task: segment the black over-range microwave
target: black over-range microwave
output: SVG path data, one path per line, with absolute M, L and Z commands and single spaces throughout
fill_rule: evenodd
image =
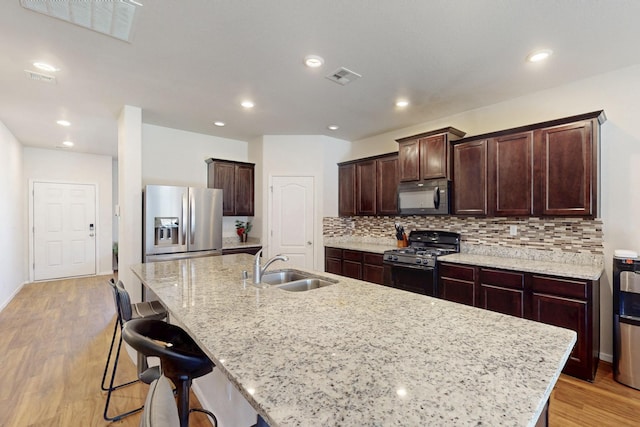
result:
M 450 181 L 443 179 L 435 179 L 418 182 L 409 182 L 401 183 L 398 188 L 398 207 L 400 215 L 443 215 L 450 214 Z

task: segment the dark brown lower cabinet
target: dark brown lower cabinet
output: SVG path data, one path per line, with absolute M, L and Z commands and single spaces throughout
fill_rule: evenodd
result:
M 342 249 L 329 247 L 325 247 L 325 272 L 342 275 Z
M 439 271 L 438 275 L 439 297 L 451 301 L 466 304 L 573 330 L 577 333 L 577 341 L 563 372 L 588 381 L 593 381 L 599 360 L 600 334 L 599 281 L 555 277 L 517 271 L 503 270 L 442 262 L 438 267 Z
M 468 266 L 441 263 L 439 266 L 439 281 L 438 286 L 440 298 L 455 302 L 472 306 L 477 306 L 478 295 L 476 283 L 476 268 Z
M 541 322 L 573 330 L 577 332 L 577 341 L 565 368 L 564 372 L 570 375 L 590 380 L 594 379 L 599 360 L 600 334 L 599 283 L 586 280 L 575 280 L 549 277 L 538 275 L 532 275 L 531 281 L 532 295 L 532 319 Z
M 519 317 L 525 317 L 524 273 L 503 271 L 481 268 L 479 273 L 480 281 L 480 307 L 485 309 Z
M 330 273 L 337 274 L 356 279 L 379 284 L 384 284 L 383 254 L 381 254 L 329 247 L 325 247 L 325 271 Z
M 362 252 L 344 249 L 343 254 L 342 268 L 344 276 L 356 279 L 362 279 Z
M 363 255 L 363 273 L 362 280 L 373 283 L 380 284 L 384 284 L 384 279 L 383 254 L 366 253 L 366 251 Z

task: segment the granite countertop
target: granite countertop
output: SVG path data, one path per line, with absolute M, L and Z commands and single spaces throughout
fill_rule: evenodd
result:
M 240 279 L 242 270 L 250 270 L 252 256 L 245 254 L 141 264 L 131 267 L 136 275 L 154 292 L 221 370 L 271 426 L 459 426 L 534 426 L 545 405 L 576 340 L 575 332 L 548 325 L 326 273 L 316 273 L 340 282 L 330 286 L 296 294 L 272 287 L 260 289 Z M 287 267 L 283 262 L 277 262 L 272 269 Z
M 523 259 L 492 256 L 463 253 L 457 253 L 438 257 L 438 262 L 446 262 L 479 266 L 544 274 L 548 275 L 589 280 L 595 280 L 599 279 L 603 271 L 603 267 L 594 265 L 586 265 Z
M 381 244 L 377 244 L 357 242 L 325 242 L 324 245 L 326 247 L 332 247 L 336 248 L 353 250 L 372 253 L 383 254 L 386 250 L 397 249 L 397 246 Z
M 255 238 L 249 238 L 247 242 L 240 242 L 238 238 L 224 238 L 222 250 L 228 249 L 232 249 L 261 247 L 262 245 L 259 239 Z

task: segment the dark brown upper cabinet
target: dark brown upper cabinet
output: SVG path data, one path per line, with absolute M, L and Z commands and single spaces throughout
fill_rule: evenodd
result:
M 400 182 L 418 181 L 427 179 L 450 178 L 449 163 L 449 142 L 463 137 L 465 133 L 457 129 L 450 127 L 395 140 L 399 143 L 398 159 L 399 179 Z
M 488 140 L 471 141 L 455 145 L 453 148 L 453 164 L 454 206 L 453 213 L 463 215 L 487 215 L 488 199 L 487 187 L 488 169 L 487 158 L 488 144 Z
M 598 215 L 599 143 L 600 126 L 606 119 L 603 110 L 595 112 L 462 139 L 454 143 L 453 151 L 454 213 L 464 215 L 514 216 L 575 216 L 594 217 Z M 481 208 L 486 198 L 487 208 Z M 488 163 L 483 156 L 484 152 L 488 157 Z
M 398 157 L 395 155 L 376 160 L 377 173 L 376 176 L 376 189 L 377 215 L 394 215 L 398 213 Z
M 397 152 L 383 155 L 349 161 L 338 164 L 339 170 L 339 183 L 338 206 L 340 216 L 367 215 L 397 215 L 398 159 Z
M 599 150 L 596 136 L 593 131 L 595 124 L 590 120 L 585 120 L 573 124 L 542 129 L 536 133 L 536 153 L 538 157 L 541 179 L 539 185 L 540 193 L 540 202 L 536 210 L 543 215 L 566 215 L 587 216 L 596 215 L 597 211 L 596 207 L 598 182 L 597 178 L 598 166 L 597 160 Z
M 339 165 L 339 174 L 338 178 L 339 182 L 338 196 L 339 212 L 339 216 L 356 216 L 356 195 L 355 191 L 356 185 L 356 165 L 353 163 Z
M 533 183 L 532 179 L 533 171 L 533 132 L 527 132 L 489 139 L 489 188 L 488 192 L 493 213 L 497 216 L 530 216 L 533 212 Z
M 376 160 L 370 160 L 356 163 L 356 215 L 375 215 L 377 206 L 376 201 L 376 196 L 377 190 L 376 186 L 377 178 Z
M 206 160 L 208 167 L 208 188 L 218 188 L 223 190 L 223 216 L 254 216 L 254 171 L 255 165 L 251 163 L 238 162 L 211 158 Z

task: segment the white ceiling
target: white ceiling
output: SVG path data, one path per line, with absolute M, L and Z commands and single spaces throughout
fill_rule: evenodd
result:
M 67 138 L 75 142 L 74 151 L 117 156 L 117 117 L 124 104 L 142 107 L 143 122 L 244 141 L 266 134 L 325 134 L 350 141 L 431 120 L 639 63 L 640 2 L 636 0 L 288 0 L 140 0 L 130 43 L 25 9 L 18 0 L 3 0 L 0 10 L 0 119 L 24 145 L 53 148 Z M 60 67 L 55 85 L 27 80 L 24 71 L 37 59 Z M 343 87 L 323 77 L 343 66 L 364 76 Z M 535 48 L 553 48 L 554 54 L 547 63 L 527 64 L 524 57 Z M 320 70 L 303 67 L 302 60 L 308 54 L 322 55 L 326 62 Z M 406 97 L 412 104 L 402 111 L 393 106 L 398 97 Z M 252 98 L 257 107 L 248 112 L 238 105 L 243 99 Z M 54 122 L 64 117 L 73 123 L 65 129 Z M 223 129 L 212 125 L 215 119 L 228 123 Z M 329 123 L 341 126 L 337 131 L 326 130 Z

